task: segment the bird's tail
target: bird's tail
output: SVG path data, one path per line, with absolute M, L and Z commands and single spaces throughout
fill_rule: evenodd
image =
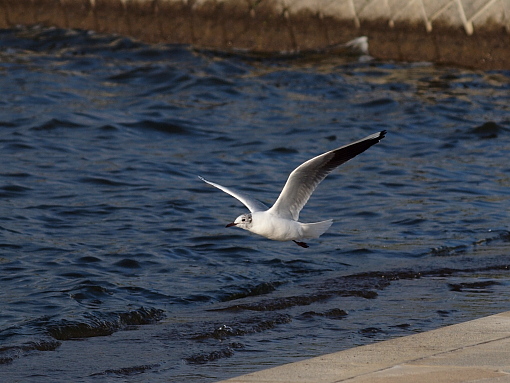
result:
M 329 229 L 333 222 L 333 220 L 325 220 L 327 221 L 323 221 L 314 223 L 302 223 L 301 226 L 303 230 L 303 237 L 301 238 L 317 238 L 320 236 Z

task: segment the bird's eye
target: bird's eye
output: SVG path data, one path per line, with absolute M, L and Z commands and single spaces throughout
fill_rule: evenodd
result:
M 243 217 L 242 222 L 245 222 L 245 218 L 244 219 Z

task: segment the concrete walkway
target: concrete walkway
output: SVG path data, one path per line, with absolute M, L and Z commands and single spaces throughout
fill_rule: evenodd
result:
M 510 382 L 510 311 L 491 316 L 418 334 L 355 348 L 253 373 L 223 381 L 227 383 L 273 383 L 330 383 L 347 381 L 353 383 L 391 383 L 410 382 L 414 383 L 493 382 Z

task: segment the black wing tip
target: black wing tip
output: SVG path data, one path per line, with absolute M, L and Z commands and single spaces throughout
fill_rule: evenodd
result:
M 379 132 L 379 140 L 383 139 L 383 137 L 384 139 L 387 133 L 387 130 L 383 130 Z

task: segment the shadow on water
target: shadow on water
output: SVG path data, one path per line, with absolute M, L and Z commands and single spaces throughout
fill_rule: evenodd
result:
M 508 96 L 510 85 L 508 72 L 478 72 L 421 64 L 370 62 L 318 53 L 261 57 L 191 49 L 187 46 L 147 45 L 126 38 L 76 30 L 33 28 L 0 31 L 0 157 L 5 167 L 0 172 L 0 368 L 5 381 L 92 381 L 112 380 L 208 382 L 325 353 L 432 329 L 508 309 L 510 169 L 507 163 L 510 126 Z M 273 242 L 224 226 L 245 209 L 235 200 L 198 180 L 197 175 L 246 191 L 271 206 L 290 171 L 313 156 L 386 128 L 388 138 L 325 179 L 301 214 L 304 222 L 333 218 L 336 223 L 306 250 L 289 243 Z

